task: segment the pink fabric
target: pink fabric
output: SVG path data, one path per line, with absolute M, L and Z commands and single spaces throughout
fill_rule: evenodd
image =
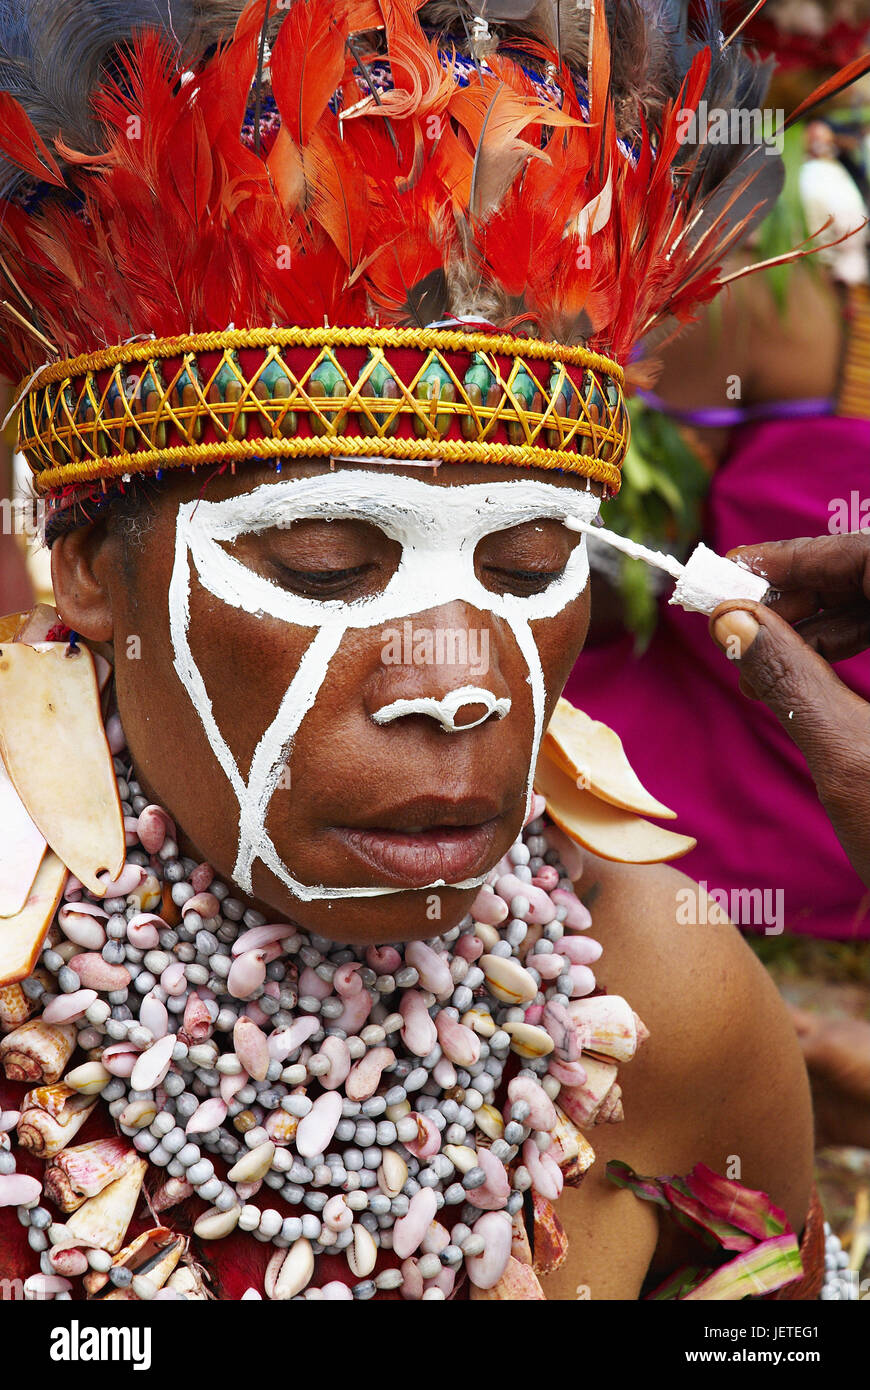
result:
M 770 711 L 740 695 L 736 670 L 709 639 L 705 617 L 667 606 L 664 601 L 656 634 L 647 652 L 635 661 L 629 639 L 581 654 L 564 692 L 573 703 L 620 734 L 630 761 L 651 792 L 679 813 L 669 826 L 698 838 L 698 847 L 677 865 L 691 876 L 727 893 L 744 929 L 772 933 L 779 929 L 838 939 L 870 936 L 870 897 L 850 865 L 821 806 L 801 756 Z M 827 533 L 832 499 L 870 495 L 870 421 L 820 417 L 812 420 L 764 422 L 736 430 L 730 452 L 712 484 L 705 540 L 721 554 L 737 544 Z M 837 665 L 838 676 L 864 698 L 870 700 L 870 652 Z M 731 891 L 755 888 L 769 895 L 734 903 Z

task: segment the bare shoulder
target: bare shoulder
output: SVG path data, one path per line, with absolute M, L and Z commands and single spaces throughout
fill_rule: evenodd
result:
M 559 1210 L 575 1249 L 562 1271 L 547 1283 L 548 1298 L 576 1297 L 576 1286 L 589 1285 L 593 1297 L 636 1297 L 649 1270 L 665 1275 L 678 1262 L 652 1208 L 609 1184 L 603 1171 L 609 1157 L 623 1158 L 641 1172 L 660 1174 L 684 1173 L 700 1161 L 769 1194 L 800 1232 L 807 1209 L 812 1169 L 812 1121 L 806 1072 L 791 1022 L 774 985 L 735 927 L 722 919 L 695 882 L 668 866 L 619 866 L 588 855 L 579 890 L 593 915 L 592 933 L 605 948 L 596 970 L 600 986 L 627 998 L 651 1033 L 633 1061 L 620 1069 L 626 1119 L 618 1124 L 598 1127 L 588 1135 L 598 1156 L 582 1187 L 564 1193 Z

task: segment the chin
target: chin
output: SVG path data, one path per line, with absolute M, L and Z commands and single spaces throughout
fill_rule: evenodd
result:
M 255 870 L 253 879 L 258 907 L 271 919 L 287 918 L 306 931 L 343 944 L 356 945 L 376 945 L 430 938 L 447 932 L 460 923 L 467 914 L 479 890 L 444 887 L 391 892 L 380 896 L 304 902 L 294 896 L 269 873 L 264 873 L 262 883 Z

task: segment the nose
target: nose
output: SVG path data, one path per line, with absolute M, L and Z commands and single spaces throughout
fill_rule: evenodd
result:
M 364 691 L 364 704 L 373 722 L 381 726 L 414 717 L 433 721 L 443 732 L 457 734 L 506 717 L 511 707 L 509 688 L 499 665 L 498 650 L 500 639 L 490 617 L 459 601 L 403 620 L 380 632 L 379 662 Z

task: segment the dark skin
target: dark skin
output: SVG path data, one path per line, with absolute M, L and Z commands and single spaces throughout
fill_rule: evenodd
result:
M 588 854 L 578 889 L 593 907 L 595 935 L 606 947 L 599 982 L 630 999 L 653 1034 L 623 1075 L 626 1120 L 594 1132 L 597 1162 L 580 1189 L 566 1189 L 558 1209 L 573 1238 L 567 1264 L 545 1284 L 548 1298 L 576 1298 L 578 1285 L 588 1285 L 592 1297 L 637 1298 L 649 1270 L 657 1278 L 701 1253 L 676 1244 L 651 1207 L 613 1189 L 603 1173 L 608 1156 L 621 1156 L 642 1172 L 683 1173 L 701 1160 L 722 1172 L 737 1154 L 743 1181 L 767 1191 L 799 1232 L 804 1222 L 811 1180 L 811 1122 L 807 1081 L 793 1029 L 771 983 L 730 923 L 681 926 L 676 913 L 688 880 L 671 868 L 613 865 Z M 462 669 L 383 665 L 381 631 L 348 633 L 314 708 L 303 723 L 291 758 L 291 792 L 277 792 L 268 825 L 280 854 L 296 876 L 307 882 L 363 884 L 361 869 L 331 832 L 334 824 L 365 823 L 414 796 L 475 797 L 495 826 L 483 873 L 507 850 L 521 828 L 533 718 L 526 667 L 506 624 L 466 604 L 413 618 L 415 625 L 484 626 L 490 633 L 490 670 L 483 682 Z M 71 533 L 53 546 L 53 575 L 63 621 L 94 642 L 115 642 L 117 701 L 142 788 L 170 811 L 184 830 L 189 852 L 229 879 L 237 845 L 237 804 L 172 665 L 167 599 L 177 505 L 200 494 L 203 480 L 185 474 L 164 484 L 154 504 L 155 522 L 141 551 L 126 552 L 121 533 L 110 523 Z M 273 715 L 312 633 L 220 605 L 192 584 L 192 649 L 214 703 L 215 716 L 243 771 L 259 736 Z M 280 533 L 280 553 L 267 535 L 245 541 L 244 563 L 284 584 L 338 584 L 382 586 L 397 557 L 369 528 L 343 525 Z M 333 938 L 361 943 L 432 936 L 425 889 L 378 898 L 301 904 L 260 864 L 253 880 L 262 910 Z M 531 593 L 564 565 L 573 541 L 557 523 L 533 523 L 482 541 L 475 560 L 481 581 L 500 592 Z M 448 738 L 426 716 L 415 715 L 378 728 L 370 712 L 387 701 L 447 690 L 479 682 L 513 700 L 510 715 Z M 586 637 L 589 589 L 553 618 L 532 624 L 545 675 L 547 719 Z M 208 498 L 222 498 L 274 478 L 273 471 L 248 468 L 209 483 Z M 475 890 L 441 889 L 439 930 L 446 931 L 466 914 Z M 436 484 L 492 482 L 492 467 L 464 466 L 426 475 Z M 506 468 L 497 479 L 531 476 L 570 488 L 570 479 Z M 141 660 L 124 659 L 133 635 L 141 639 Z M 420 470 L 395 469 L 419 479 Z

